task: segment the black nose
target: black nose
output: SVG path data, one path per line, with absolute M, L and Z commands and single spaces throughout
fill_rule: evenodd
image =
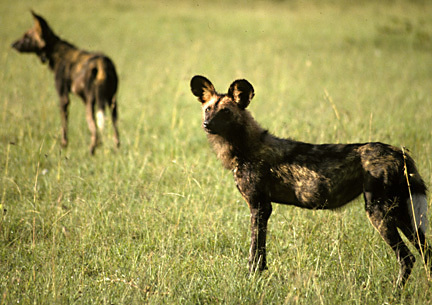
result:
M 22 43 L 20 40 L 18 40 L 16 41 L 11 44 L 11 47 L 19 51 L 21 47 Z
M 215 133 L 213 129 L 215 127 L 209 122 L 211 121 L 204 121 L 202 125 L 206 132 L 210 134 L 214 134 Z

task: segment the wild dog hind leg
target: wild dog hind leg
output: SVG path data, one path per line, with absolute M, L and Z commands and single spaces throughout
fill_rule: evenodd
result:
M 95 112 L 94 114 L 95 103 L 93 98 L 90 99 L 86 101 L 86 118 L 89 130 L 90 130 L 91 136 L 90 153 L 93 155 L 98 142 L 98 133 L 97 126 L 95 120 Z
M 111 110 L 111 116 L 114 132 L 114 141 L 117 148 L 120 147 L 120 140 L 118 128 L 118 120 L 117 103 L 115 95 L 112 99 Z
M 369 192 L 365 192 L 366 210 L 368 218 L 384 240 L 393 250 L 399 263 L 400 267 L 399 275 L 397 280 L 397 284 L 400 288 L 404 286 L 410 275 L 416 259 L 407 246 L 403 241 L 397 229 L 397 217 L 398 203 L 390 200 L 374 198 L 373 194 Z

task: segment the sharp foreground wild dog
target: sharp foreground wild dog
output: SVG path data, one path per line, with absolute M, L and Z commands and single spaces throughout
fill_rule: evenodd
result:
M 410 275 L 415 259 L 398 232 L 398 228 L 412 242 L 419 251 L 427 267 L 432 257 L 432 250 L 426 241 L 425 234 L 427 227 L 427 210 L 426 187 L 415 166 L 413 159 L 403 150 L 381 143 L 345 144 L 330 144 L 316 145 L 275 137 L 257 123 L 246 108 L 254 96 L 254 89 L 247 80 L 236 80 L 230 86 L 227 94 L 218 94 L 209 80 L 202 76 L 194 76 L 191 81 L 191 91 L 202 102 L 203 118 L 203 127 L 218 157 L 227 169 L 232 170 L 237 187 L 249 206 L 251 214 L 251 242 L 249 262 L 249 272 L 260 271 L 266 269 L 266 239 L 267 223 L 272 211 L 271 202 L 293 205 L 309 209 L 334 209 L 343 206 L 363 193 L 366 212 L 372 224 L 394 251 L 400 266 L 400 272 L 397 283 L 402 287 Z
M 35 53 L 43 63 L 48 62 L 50 69 L 55 73 L 55 85 L 60 98 L 60 107 L 62 123 L 62 146 L 67 146 L 68 140 L 67 135 L 69 96 L 70 91 L 81 97 L 86 106 L 86 118 L 91 134 L 90 151 L 93 155 L 99 140 L 98 129 L 103 129 L 105 105 L 110 108 L 113 125 L 115 142 L 117 147 L 120 145 L 117 124 L 117 106 L 115 94 L 117 90 L 118 80 L 113 62 L 106 56 L 100 53 L 92 53 L 79 49 L 58 37 L 51 29 L 46 21 L 40 16 L 32 12 L 34 19 L 34 26 L 25 33 L 23 37 L 12 44 L 13 48 L 22 53 Z M 95 107 L 97 107 L 97 118 L 95 123 Z

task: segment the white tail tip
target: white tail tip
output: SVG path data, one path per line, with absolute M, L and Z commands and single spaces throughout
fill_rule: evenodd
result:
M 412 204 L 409 198 L 407 202 L 408 204 L 408 208 L 411 218 L 412 224 L 417 230 L 421 230 L 424 233 L 426 233 L 428 226 L 428 221 L 427 217 L 428 205 L 426 196 L 422 194 L 412 194 Z
M 98 110 L 96 114 L 96 123 L 99 130 L 102 131 L 104 128 L 105 119 L 104 112 L 102 110 Z

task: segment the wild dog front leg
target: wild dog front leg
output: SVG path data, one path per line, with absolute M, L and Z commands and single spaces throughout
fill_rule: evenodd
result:
M 60 67 L 57 71 L 55 77 L 55 84 L 58 95 L 60 99 L 60 109 L 62 128 L 62 136 L 61 143 L 62 147 L 66 147 L 68 143 L 68 136 L 67 138 L 68 130 L 68 109 L 70 101 L 69 98 L 69 86 L 64 75 L 65 67 Z
M 270 217 L 272 210 L 271 202 L 265 201 L 263 202 L 249 203 L 251 214 L 251 241 L 249 261 L 249 272 L 252 273 L 256 271 L 262 271 L 266 269 L 266 239 L 268 219 Z
M 62 147 L 66 147 L 68 144 L 68 139 L 67 135 L 68 131 L 68 112 L 69 102 L 70 104 L 69 98 L 67 94 L 64 94 L 60 96 L 60 112 L 61 116 L 62 132 L 62 136 L 61 143 Z

